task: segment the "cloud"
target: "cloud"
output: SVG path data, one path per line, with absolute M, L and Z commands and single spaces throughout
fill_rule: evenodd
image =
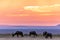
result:
M 39 12 L 56 12 L 60 11 L 59 7 L 60 9 L 60 4 L 53 4 L 55 5 L 50 5 L 38 6 L 25 6 L 24 8 L 25 10 L 29 10 Z

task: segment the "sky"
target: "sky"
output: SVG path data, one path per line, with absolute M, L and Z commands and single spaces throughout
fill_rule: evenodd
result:
M 60 24 L 60 0 L 0 0 L 0 25 L 38 25 L 47 26 Z

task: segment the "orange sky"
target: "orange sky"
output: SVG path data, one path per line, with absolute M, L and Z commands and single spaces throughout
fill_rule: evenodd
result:
M 55 25 L 60 23 L 60 0 L 0 0 L 0 25 Z

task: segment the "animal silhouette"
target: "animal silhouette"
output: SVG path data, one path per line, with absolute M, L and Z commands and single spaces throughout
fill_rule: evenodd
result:
M 29 36 L 33 35 L 34 37 L 38 35 L 37 34 L 35 31 L 31 31 L 30 33 L 29 31 Z
M 17 36 L 18 38 L 20 34 L 21 37 L 23 37 L 23 32 L 19 31 L 16 31 L 13 35 L 12 33 L 13 38 L 16 34 Z
M 48 37 L 52 38 L 52 33 L 49 33 L 45 31 L 44 33 L 43 31 L 43 35 L 45 38 L 49 38 Z

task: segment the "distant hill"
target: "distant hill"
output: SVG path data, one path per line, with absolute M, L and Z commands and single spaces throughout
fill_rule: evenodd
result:
M 60 34 L 60 26 L 55 25 L 57 26 L 17 26 L 5 25 L 0 25 L 0 33 L 4 34 L 5 33 L 12 33 L 18 31 L 16 30 L 23 31 L 25 33 L 29 33 L 29 31 L 36 31 L 37 33 L 41 33 L 45 31 L 47 31 L 54 34 Z
M 18 26 L 6 25 L 0 25 L 0 29 L 60 29 L 60 25 L 52 26 Z
M 60 26 L 60 24 L 59 24 L 55 26 Z

